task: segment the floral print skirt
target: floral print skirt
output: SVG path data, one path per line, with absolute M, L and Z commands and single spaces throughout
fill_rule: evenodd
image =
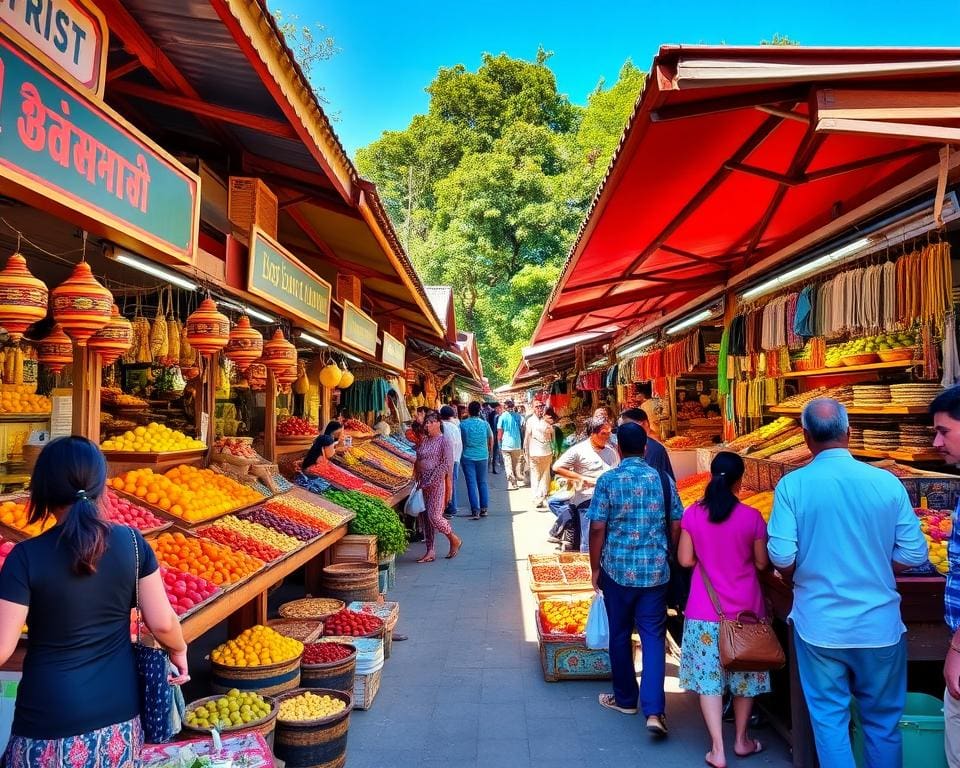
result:
M 109 726 L 87 733 L 60 739 L 46 740 L 12 736 L 0 764 L 4 768 L 140 768 L 143 736 L 139 717 L 129 721 Z
M 719 622 L 704 621 L 687 618 L 684 625 L 679 680 L 680 688 L 704 695 L 721 695 L 727 690 L 735 696 L 751 698 L 770 691 L 770 677 L 768 672 L 728 672 L 721 665 L 719 651 Z

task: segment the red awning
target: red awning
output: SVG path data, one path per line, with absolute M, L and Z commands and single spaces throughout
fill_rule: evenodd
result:
M 925 179 L 884 198 L 888 205 L 935 189 L 939 150 L 950 141 L 960 146 L 960 49 L 822 49 L 791 47 L 727 48 L 729 47 L 662 47 L 613 161 L 531 340 L 532 346 L 599 329 L 638 327 L 719 295 L 750 268 L 775 256 L 789 257 L 786 248 L 875 199 L 931 168 Z

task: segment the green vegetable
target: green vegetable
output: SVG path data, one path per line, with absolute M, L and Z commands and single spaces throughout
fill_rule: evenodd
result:
M 397 512 L 380 499 L 358 491 L 330 489 L 322 492 L 324 497 L 345 508 L 354 512 L 356 516 L 350 523 L 349 529 L 351 534 L 376 535 L 378 544 L 378 557 L 382 559 L 390 555 L 403 553 L 408 545 L 408 534 Z

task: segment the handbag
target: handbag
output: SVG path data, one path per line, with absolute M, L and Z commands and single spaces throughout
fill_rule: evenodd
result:
M 135 582 L 137 637 L 133 647 L 137 671 L 141 713 L 140 715 L 144 738 L 147 743 L 162 743 L 170 740 L 175 733 L 171 720 L 171 711 L 174 707 L 174 686 L 168 680 L 170 664 L 167 652 L 143 644 L 141 635 L 142 617 L 140 609 L 139 590 L 140 557 L 136 534 L 130 529 L 131 537 L 133 541 L 136 561 Z
M 422 489 L 417 485 L 409 495 L 404 505 L 404 513 L 409 516 L 415 518 L 426 510 L 425 502 Z
M 785 664 L 785 654 L 773 629 L 766 620 L 759 617 L 752 611 L 741 611 L 734 621 L 726 618 L 717 595 L 702 562 L 698 566 L 707 591 L 719 618 L 719 653 L 722 666 L 729 672 L 760 672 L 783 668 Z

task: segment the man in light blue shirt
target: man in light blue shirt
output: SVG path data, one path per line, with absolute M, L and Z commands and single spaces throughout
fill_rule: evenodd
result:
M 509 490 L 517 490 L 519 481 L 523 478 L 522 463 L 523 450 L 522 429 L 522 419 L 515 409 L 513 400 L 507 399 L 505 403 L 505 411 L 498 416 L 496 438 L 499 442 Z
M 902 763 L 902 743 L 898 725 L 904 708 L 906 689 L 906 643 L 894 573 L 928 562 L 927 547 L 905 488 L 894 475 L 855 460 L 848 451 L 849 425 L 846 409 L 834 399 L 820 398 L 809 402 L 802 412 L 803 436 L 815 459 L 807 466 L 785 475 L 776 488 L 772 516 L 768 527 L 770 559 L 785 577 L 794 581 L 793 623 L 798 669 L 814 732 L 820 765 L 831 768 L 855 768 L 849 733 L 849 705 L 852 697 L 857 700 L 865 739 L 865 763 L 873 768 L 899 768 Z

